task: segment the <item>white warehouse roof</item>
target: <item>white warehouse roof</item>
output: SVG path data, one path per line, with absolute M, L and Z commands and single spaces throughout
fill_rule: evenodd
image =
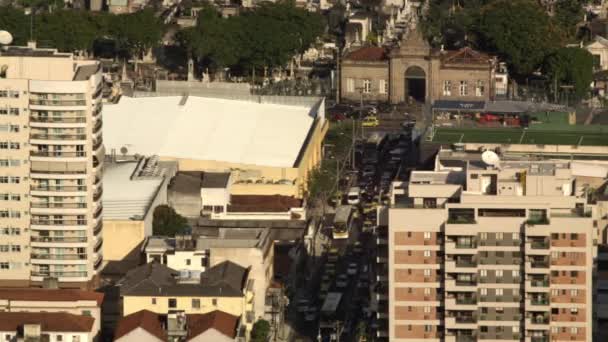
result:
M 293 167 L 310 128 L 314 120 L 311 107 L 262 103 L 190 96 L 184 100 L 181 96 L 149 97 L 138 97 L 132 98 L 123 96 L 118 103 L 104 106 L 103 119 L 104 123 L 103 140 L 108 153 L 113 151 L 120 156 L 126 147 L 126 154 L 155 155 L 184 159 L 214 161 L 280 167 Z

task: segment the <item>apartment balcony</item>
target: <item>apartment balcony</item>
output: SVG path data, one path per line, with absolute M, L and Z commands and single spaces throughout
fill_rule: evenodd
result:
M 445 328 L 450 329 L 477 329 L 477 319 L 473 316 L 460 316 L 456 317 L 445 317 Z
M 539 311 L 548 312 L 550 309 L 550 301 L 546 298 L 527 298 L 525 301 L 526 310 Z
M 97 271 L 102 264 L 103 262 L 103 256 L 100 254 L 98 254 L 93 266 L 94 266 L 95 271 L 96 269 Z
M 531 258 L 526 261 L 525 266 L 525 272 L 528 273 L 533 273 L 548 274 L 550 265 L 548 259 L 549 258 L 541 259 L 537 259 Z
M 75 144 L 85 144 L 87 140 L 87 136 L 84 134 L 30 134 L 30 144 L 37 145 L 50 145 L 55 144 L 59 141 L 68 141 Z
M 527 317 L 525 320 L 525 329 L 528 330 L 549 330 L 550 328 L 550 320 L 548 316 L 539 316 L 541 315 L 534 317 Z
M 445 244 L 445 252 L 447 255 L 458 254 L 463 254 L 472 255 L 477 254 L 476 244 L 458 244 L 457 242 L 453 241 L 446 241 Z
M 101 129 L 103 125 L 103 123 L 101 119 L 100 120 L 96 120 L 95 124 L 93 128 L 93 134 L 94 134 L 98 133 Z
M 383 245 L 381 246 L 388 245 L 388 239 L 385 237 L 378 236 L 377 239 L 377 245 Z
M 74 117 L 52 116 L 54 117 L 46 116 L 30 116 L 30 127 L 53 128 L 86 128 L 86 117 Z
M 96 236 L 100 234 L 102 231 L 103 225 L 103 221 L 99 219 L 93 230 L 93 234 Z
M 97 188 L 93 195 L 93 201 L 97 202 L 98 201 L 101 199 L 103 192 L 103 188 L 101 187 L 97 187 Z
M 59 278 L 59 280 L 77 281 L 78 280 L 73 278 L 87 278 L 87 271 L 67 271 L 63 272 L 53 271 L 40 271 L 34 270 L 30 273 L 32 277 L 42 277 L 40 278 L 52 277 Z
M 95 210 L 93 216 L 95 219 L 99 219 L 101 216 L 103 211 L 103 207 L 100 203 L 99 205 L 97 205 Z
M 81 264 L 87 261 L 87 254 L 45 254 L 32 252 L 30 257 L 32 263 L 62 264 Z
M 550 342 L 550 338 L 547 334 L 547 336 L 533 336 L 526 339 L 526 342 Z
M 64 229 L 83 229 L 87 228 L 87 220 L 61 220 L 39 219 L 34 219 L 34 218 L 30 221 L 31 229 L 34 230 L 55 230 L 58 226 Z
M 87 243 L 87 237 L 83 236 L 74 237 L 42 236 L 31 236 L 30 239 L 32 247 L 42 247 L 46 248 L 57 247 L 86 247 Z
M 86 162 L 86 152 L 82 151 L 46 151 L 30 151 L 30 159 L 33 161 L 59 161 L 68 162 L 72 161 L 79 162 Z
M 87 186 L 61 186 L 39 185 L 32 185 L 30 188 L 30 195 L 37 196 L 82 196 L 87 190 Z
M 449 298 L 448 296 L 445 301 L 445 307 L 450 310 L 477 310 L 477 301 L 475 297 L 467 297 L 463 298 L 453 297 Z
M 478 273 L 476 268 L 477 264 L 472 261 L 449 260 L 445 262 L 445 272 L 450 273 Z
M 446 279 L 445 282 L 445 288 L 446 292 L 451 292 L 449 291 L 458 292 L 477 292 L 477 285 L 476 281 L 464 281 L 452 279 Z
M 101 248 L 103 244 L 103 238 L 101 237 L 96 237 L 96 241 L 94 247 L 94 252 L 98 252 Z
M 33 214 L 63 214 L 61 215 L 70 214 L 85 214 L 87 209 L 87 203 L 75 203 L 53 202 L 31 202 L 30 206 Z
M 64 99 L 38 99 L 30 98 L 29 103 L 32 109 L 40 109 L 38 108 L 32 108 L 35 107 L 42 106 L 47 107 L 82 107 L 87 105 L 86 100 L 82 99 L 70 99 L 72 100 Z M 52 108 L 50 109 L 56 109 Z M 40 108 L 43 109 L 45 108 Z

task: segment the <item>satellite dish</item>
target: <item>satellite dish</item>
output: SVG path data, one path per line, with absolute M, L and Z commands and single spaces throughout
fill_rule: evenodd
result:
M 128 150 L 126 146 L 124 146 L 120 148 L 120 152 L 124 155 L 126 155 L 128 152 Z
M 497 167 L 500 162 L 500 158 L 494 151 L 488 150 L 482 153 L 481 157 L 483 162 L 489 165 Z
M 0 44 L 4 45 L 8 45 L 12 43 L 13 39 L 12 35 L 8 31 L 2 30 L 0 30 Z

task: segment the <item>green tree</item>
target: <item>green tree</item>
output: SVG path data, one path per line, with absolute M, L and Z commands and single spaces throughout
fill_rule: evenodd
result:
M 583 6 L 586 0 L 558 0 L 555 5 L 555 12 L 554 19 L 564 32 L 569 39 L 576 38 L 578 27 L 576 26 L 584 20 L 584 11 Z
M 546 56 L 562 44 L 560 33 L 543 9 L 539 6 L 535 0 L 499 0 L 486 6 L 482 11 L 480 31 L 483 36 L 483 45 L 489 51 L 497 54 L 508 63 L 515 76 L 524 77 L 530 74 L 539 68 Z
M 189 227 L 187 219 L 177 213 L 173 208 L 166 205 L 159 205 L 154 209 L 153 218 L 153 234 L 156 235 L 169 236 L 173 237 L 173 236 L 185 233 L 188 227 Z
M 46 13 L 35 16 L 35 39 L 40 45 L 52 47 L 64 52 L 91 51 L 95 40 L 98 36 L 98 32 L 94 17 L 90 13 L 85 11 L 64 10 L 60 10 L 52 13 Z
M 0 7 L 0 28 L 11 33 L 13 37 L 13 45 L 25 45 L 30 37 L 30 18 L 24 14 L 23 10 L 21 10 L 8 6 Z
M 593 79 L 593 57 L 586 49 L 567 47 L 569 48 L 560 48 L 552 54 L 548 56 L 543 66 L 543 70 L 552 83 L 552 90 L 556 99 L 561 85 L 568 85 L 573 86 L 573 100 L 579 100 L 584 98 L 588 95 L 590 85 Z
M 269 322 L 263 319 L 258 319 L 254 324 L 252 328 L 251 335 L 251 341 L 254 342 L 264 342 L 268 341 L 270 332 L 270 327 L 271 327 Z
M 109 17 L 107 30 L 109 35 L 116 41 L 118 49 L 122 51 L 126 55 L 140 58 L 150 49 L 158 45 L 161 41 L 164 30 L 164 25 L 151 9 L 144 9 L 144 10 L 129 14 L 123 14 Z

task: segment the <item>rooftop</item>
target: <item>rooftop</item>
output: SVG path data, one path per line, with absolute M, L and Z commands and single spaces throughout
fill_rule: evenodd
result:
M 228 212 L 286 212 L 293 208 L 301 208 L 303 201 L 292 196 L 274 195 L 230 195 L 230 203 L 228 206 Z
M 13 57 L 49 57 L 66 58 L 70 58 L 72 55 L 68 53 L 60 53 L 55 49 L 47 49 L 35 48 L 20 46 L 5 46 L 0 49 L 0 56 Z
M 231 315 L 222 311 L 216 310 L 205 314 L 195 314 L 187 315 L 188 337 L 192 339 L 210 329 L 213 329 L 232 339 L 236 337 L 239 324 L 239 317 Z
M 95 318 L 88 316 L 75 315 L 63 312 L 0 312 L 0 331 L 9 332 L 20 331 L 24 324 L 40 324 L 42 332 L 75 332 L 90 333 L 93 327 Z
M 83 301 L 96 301 L 97 305 L 101 305 L 104 297 L 103 293 L 98 292 L 73 289 L 48 289 L 26 288 L 0 288 L 0 300 L 27 301 L 64 301 L 68 302 Z
M 227 297 L 238 297 L 242 296 L 242 290 L 248 277 L 248 269 L 242 267 L 229 261 L 225 261 L 210 268 L 202 274 L 200 283 L 180 283 L 178 278 L 179 272 L 161 264 L 155 263 L 149 263 L 138 267 L 129 271 L 119 282 L 121 296 L 146 296 L 150 295 L 163 296 L 204 296 Z
M 367 47 L 362 47 L 351 52 L 346 55 L 344 59 L 346 60 L 359 61 L 384 61 L 388 59 L 386 49 L 382 47 L 370 46 L 365 46 Z
M 119 103 L 104 106 L 104 142 L 108 151 L 127 151 L 126 154 L 155 155 L 174 158 L 278 167 L 294 167 L 301 149 L 317 114 L 315 106 L 284 105 L 191 96 L 159 96 L 134 98 L 122 97 Z
M 231 174 L 228 172 L 203 172 L 202 175 L 201 188 L 226 188 L 228 184 Z
M 114 336 L 114 341 L 138 328 L 141 328 L 161 340 L 165 341 L 167 337 L 162 325 L 161 317 L 157 314 L 147 310 L 142 310 L 120 318 L 118 322 Z
M 164 179 L 162 176 L 156 177 L 147 177 L 143 178 L 137 177 L 136 170 L 138 166 L 138 162 L 132 161 L 127 162 L 110 162 L 104 164 L 103 182 L 104 192 L 102 199 L 102 203 L 104 208 L 104 219 L 115 220 L 143 219 L 150 207 Z

